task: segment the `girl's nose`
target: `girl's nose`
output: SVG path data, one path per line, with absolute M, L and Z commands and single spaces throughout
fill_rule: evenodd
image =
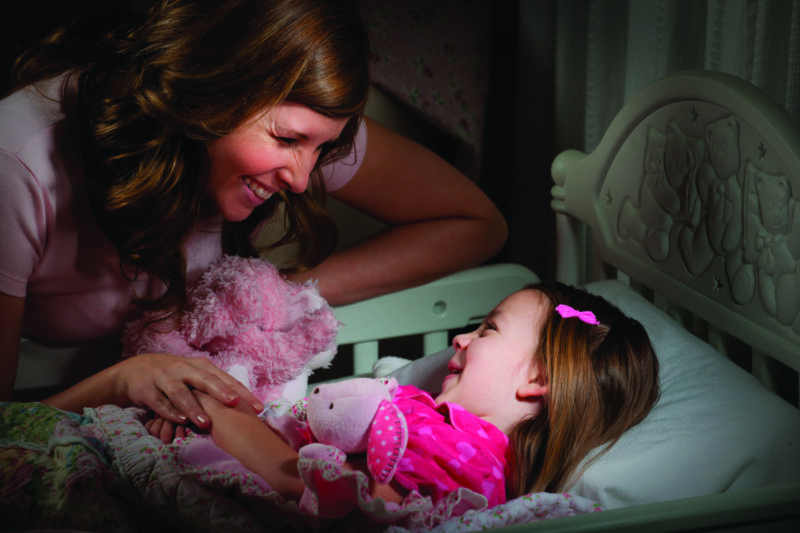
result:
M 454 337 L 453 341 L 453 345 L 456 351 L 461 351 L 466 349 L 469 344 L 470 340 L 470 334 L 461 334 Z

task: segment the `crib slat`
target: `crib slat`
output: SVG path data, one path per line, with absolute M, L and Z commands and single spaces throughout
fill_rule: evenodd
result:
M 378 341 L 365 341 L 353 345 L 353 353 L 354 375 L 367 374 L 371 374 L 374 363 L 378 360 L 379 348 Z
M 441 351 L 448 347 L 448 331 L 439 331 L 437 332 L 433 332 L 423 335 L 423 353 L 427 355 Z
M 778 387 L 775 380 L 774 371 L 770 364 L 770 360 L 769 356 L 758 350 L 753 350 L 752 355 L 752 374 L 766 387 L 773 392 L 778 393 Z

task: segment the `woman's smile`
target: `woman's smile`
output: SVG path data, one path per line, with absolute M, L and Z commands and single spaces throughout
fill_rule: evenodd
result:
M 244 182 L 253 194 L 261 200 L 264 201 L 268 200 L 274 193 L 261 186 L 261 185 L 252 178 L 248 176 L 243 177 Z

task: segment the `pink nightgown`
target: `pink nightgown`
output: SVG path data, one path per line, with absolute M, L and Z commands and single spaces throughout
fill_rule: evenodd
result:
M 453 403 L 445 403 L 437 408 L 434 400 L 429 394 L 409 385 L 399 387 L 393 400 L 406 417 L 409 434 L 408 444 L 398 466 L 394 479 L 404 487 L 428 496 L 437 501 L 460 487 L 466 487 L 485 496 L 490 506 L 506 502 L 505 485 L 506 451 L 508 447 L 508 438 L 501 430 Z
M 367 451 L 367 462 L 384 461 L 391 462 L 386 471 L 394 472 L 387 477 L 409 491 L 402 505 L 387 504 L 392 513 L 412 512 L 418 506 L 433 505 L 453 514 L 458 506 L 463 506 L 462 510 L 498 505 L 506 501 L 505 484 L 506 452 L 510 441 L 502 431 L 456 404 L 446 403 L 437 407 L 432 396 L 412 385 L 398 387 L 391 402 L 405 417 L 404 424 L 397 424 L 397 418 L 377 416 L 370 429 L 370 447 Z M 344 452 L 330 445 L 310 451 L 316 444 L 306 447 L 313 440 L 303 416 L 279 414 L 268 407 L 261 416 L 267 424 L 284 436 L 288 443 L 300 450 L 299 470 L 308 488 L 300 506 L 313 514 L 321 516 L 343 516 L 354 507 L 370 508 L 369 484 L 364 473 L 341 468 L 346 459 Z M 402 438 L 397 434 L 399 425 L 407 427 L 408 438 L 405 450 L 395 444 Z M 378 483 L 386 483 L 388 479 L 378 479 Z M 285 406 L 277 410 L 287 412 Z

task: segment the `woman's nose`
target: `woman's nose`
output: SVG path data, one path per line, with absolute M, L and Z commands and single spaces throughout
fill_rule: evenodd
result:
M 283 180 L 286 188 L 295 193 L 301 193 L 305 191 L 309 183 L 310 175 L 316 164 L 317 158 L 316 154 L 309 153 L 307 154 L 298 154 L 293 163 L 289 168 L 288 173 L 284 175 Z
M 310 172 L 307 172 L 299 168 L 295 168 L 284 174 L 282 180 L 285 188 L 294 193 L 301 193 L 305 191 L 308 185 L 310 176 Z

